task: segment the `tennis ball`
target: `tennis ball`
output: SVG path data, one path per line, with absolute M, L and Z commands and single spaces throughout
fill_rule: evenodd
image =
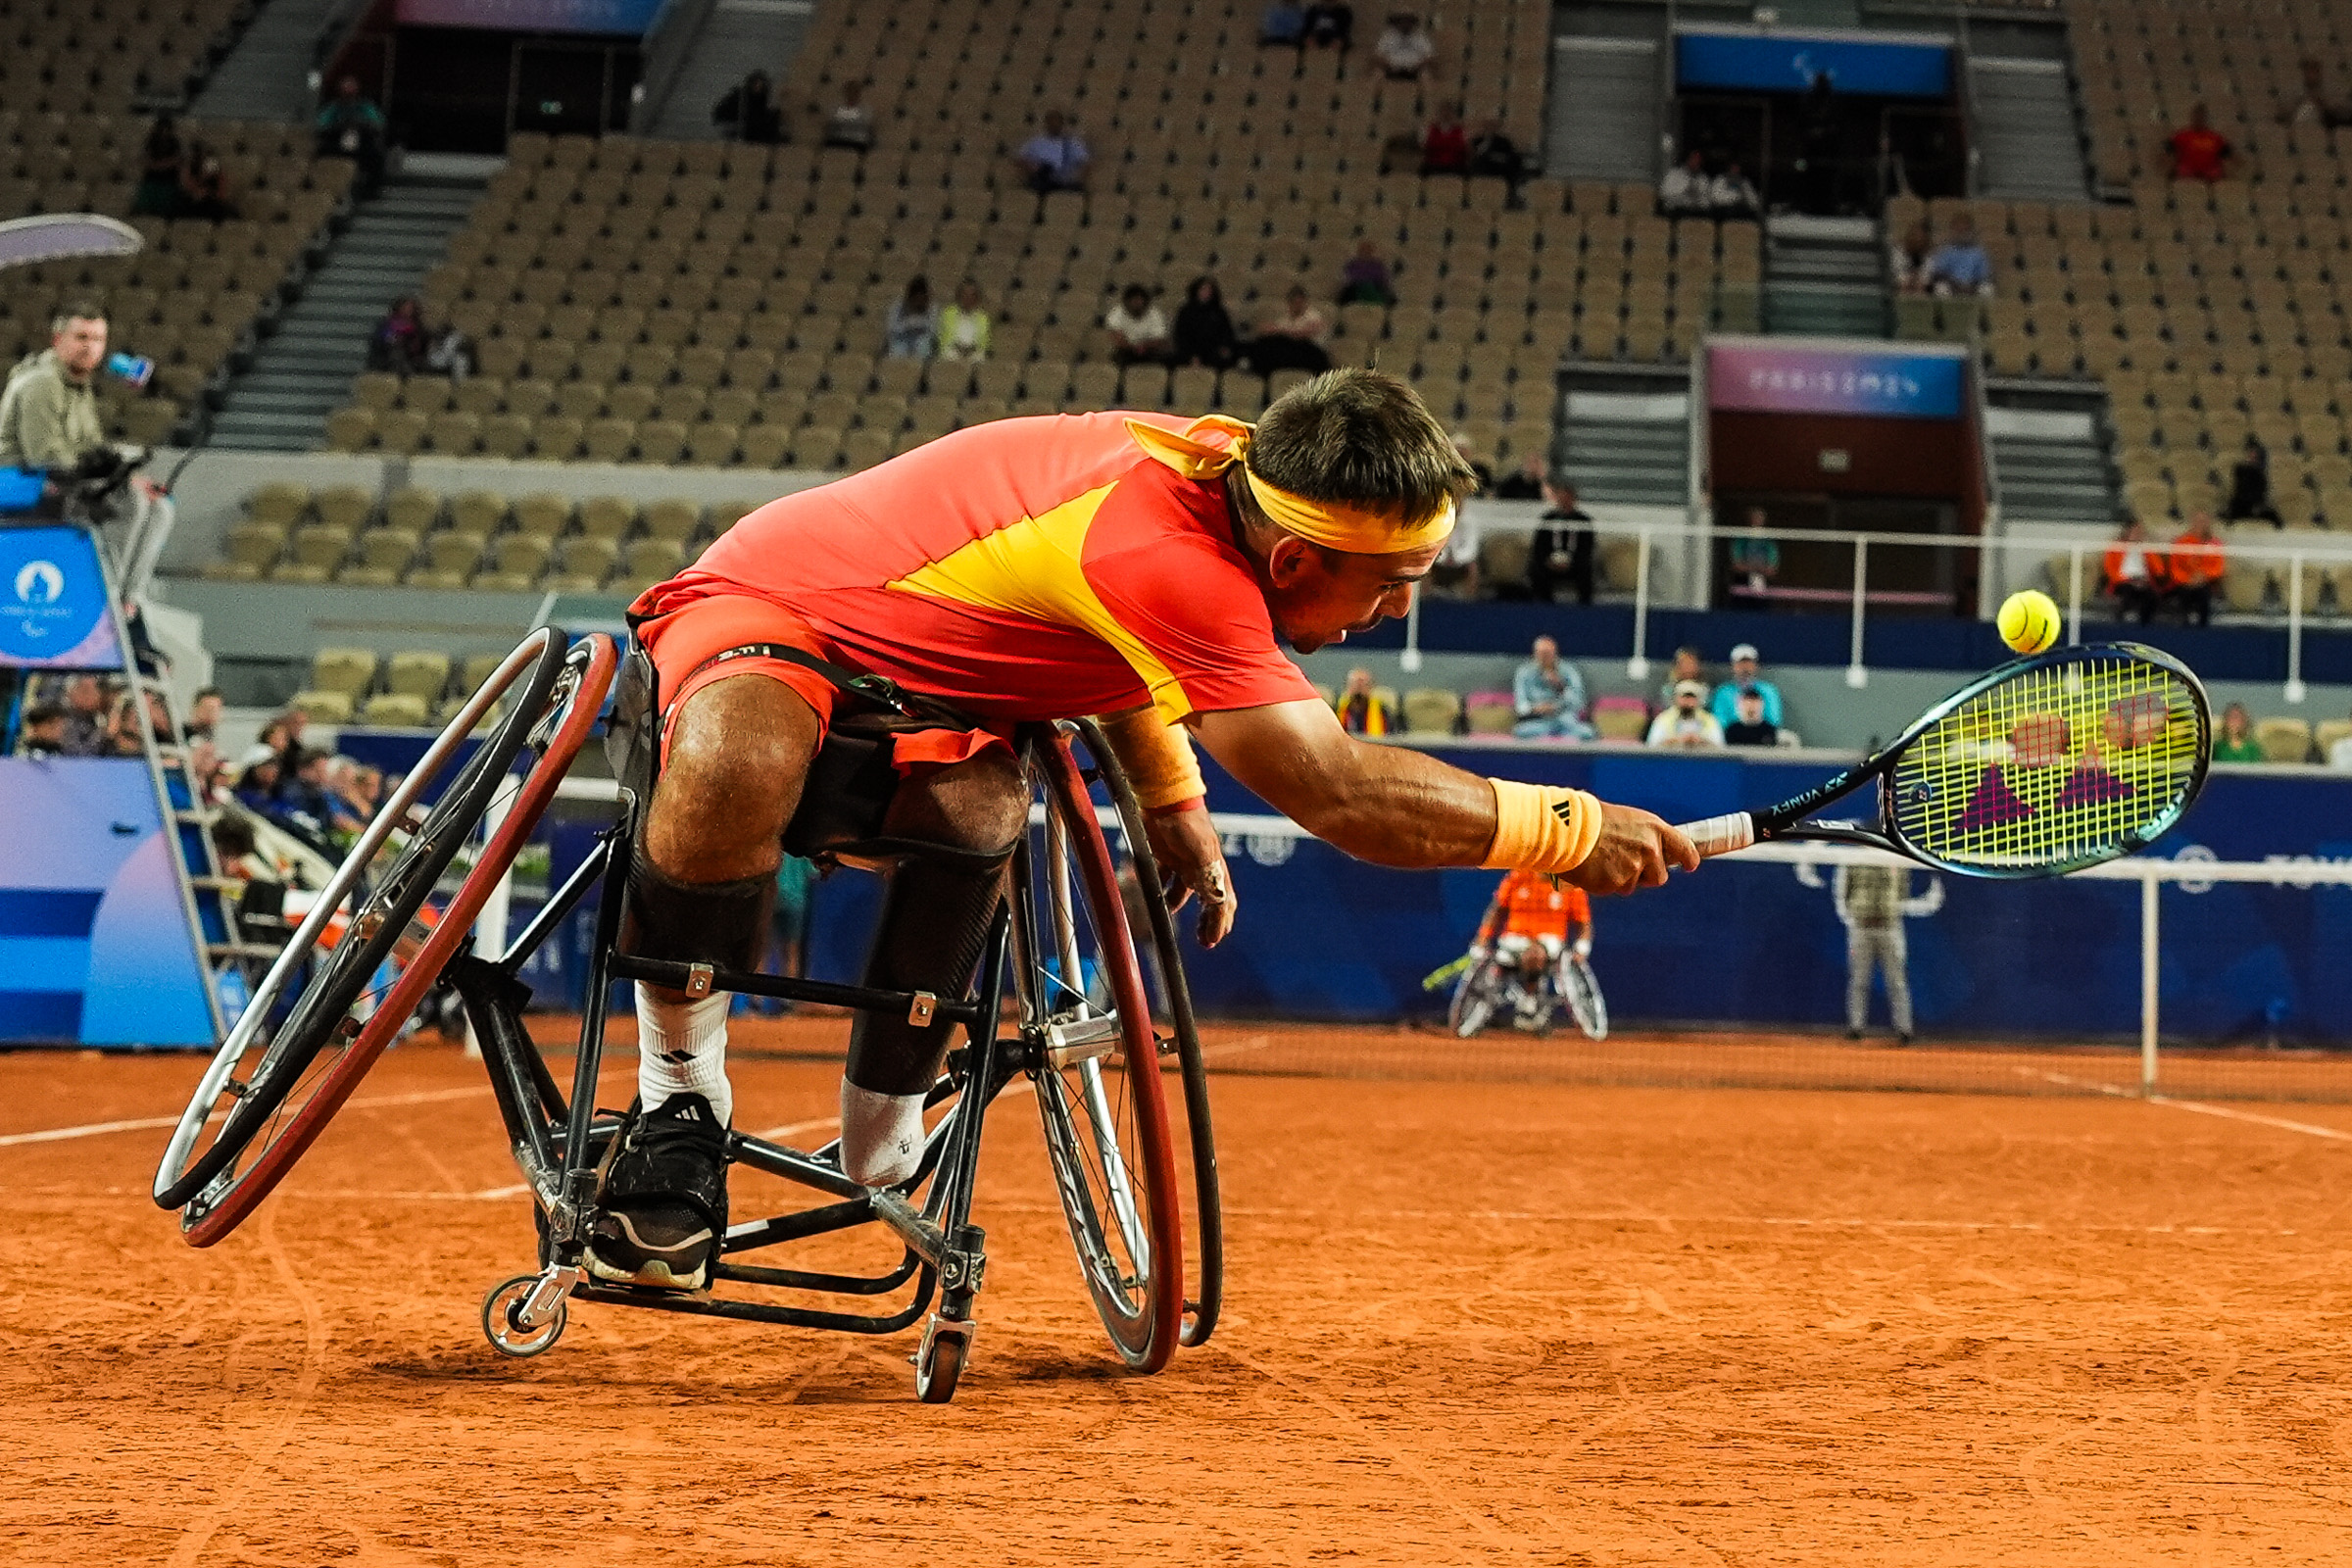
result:
M 2059 610 L 2049 596 L 2036 590 L 2023 590 L 2009 596 L 2000 608 L 1997 618 L 1999 634 L 2010 649 L 2022 655 L 2039 654 L 2056 643 L 2062 627 Z

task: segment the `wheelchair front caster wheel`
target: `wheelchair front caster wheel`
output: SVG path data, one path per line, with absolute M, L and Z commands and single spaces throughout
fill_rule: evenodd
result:
M 481 1316 L 483 1331 L 493 1348 L 514 1358 L 531 1358 L 552 1348 L 562 1336 L 567 1323 L 567 1303 L 559 1299 L 542 1322 L 526 1328 L 521 1319 L 522 1310 L 541 1282 L 542 1275 L 518 1275 L 491 1288 L 484 1299 Z
M 967 1320 L 947 1320 L 935 1314 L 929 1320 L 914 1358 L 918 1398 L 924 1403 L 947 1403 L 953 1398 L 969 1350 L 973 1324 Z

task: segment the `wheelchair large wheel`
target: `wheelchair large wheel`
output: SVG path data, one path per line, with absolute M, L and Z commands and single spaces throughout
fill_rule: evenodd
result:
M 1137 872 L 1137 898 L 1149 922 L 1148 936 L 1156 952 L 1169 1036 L 1177 1058 L 1185 1107 L 1194 1201 L 1187 1215 L 1194 1262 L 1180 1343 L 1189 1348 L 1207 1343 L 1221 1312 L 1224 1270 L 1220 1181 L 1205 1064 L 1174 920 L 1161 894 L 1161 876 L 1151 849 L 1142 807 L 1098 724 L 1088 718 L 1078 724 L 1120 819 L 1121 832 Z
M 317 1138 L 469 937 L 474 918 L 531 832 L 598 717 L 617 661 L 612 639 L 593 636 L 567 655 L 560 635 L 542 629 L 516 648 L 430 747 L 330 880 L 213 1058 L 169 1145 L 154 1185 L 159 1205 L 182 1209 L 182 1228 L 192 1245 L 209 1246 L 234 1230 Z M 504 808 L 498 827 L 461 868 L 462 879 L 429 927 L 419 918 L 483 821 Z M 468 735 L 496 708 L 503 715 L 468 757 Z
M 1608 1016 L 1605 1003 L 1596 978 L 1584 956 L 1572 953 L 1560 966 L 1560 985 L 1571 1012 L 1582 1031 L 1592 1041 L 1606 1040 L 1608 1031 Z
M 1447 1019 L 1448 1029 L 1461 1040 L 1475 1038 L 1491 1019 L 1501 996 L 1502 980 L 1498 965 L 1491 957 L 1473 963 L 1458 980 L 1449 1004 Z
M 1112 1344 L 1128 1366 L 1151 1373 L 1164 1366 L 1177 1344 L 1184 1313 L 1183 1220 L 1170 1125 L 1149 1004 L 1111 857 L 1064 731 L 1057 731 L 1031 753 L 1046 795 L 1042 843 L 1025 846 L 1016 869 L 1016 978 L 1025 1020 L 1045 1055 L 1031 1070 L 1049 1156 L 1083 1275 Z M 1089 1000 L 1098 978 L 1107 982 L 1107 1010 Z

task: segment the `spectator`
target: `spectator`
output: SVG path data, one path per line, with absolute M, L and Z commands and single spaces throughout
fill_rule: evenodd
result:
M 142 148 L 140 177 L 132 198 L 132 214 L 169 218 L 178 216 L 182 197 L 181 177 L 184 150 L 176 129 L 172 113 L 167 110 L 157 114 Z
M 22 361 L 8 374 L 5 393 L 0 395 L 0 466 L 71 470 L 89 453 L 105 447 L 105 430 L 93 389 L 94 374 L 108 353 L 108 322 L 104 311 L 91 303 L 69 303 L 52 319 L 51 348 Z
M 1259 39 L 1261 46 L 1302 48 L 1306 37 L 1307 24 L 1305 7 L 1292 0 L 1276 0 L 1262 12 Z
M 1545 498 L 1545 459 L 1541 453 L 1531 453 L 1523 461 L 1519 468 L 1497 480 L 1491 492 L 1497 500 L 1536 500 Z
M 2114 545 L 2105 553 L 2103 567 L 2107 589 L 2126 618 L 2135 614 L 2144 625 L 2151 622 L 2164 591 L 2167 570 L 2161 553 L 2148 548 L 2146 531 L 2136 519 L 2125 522 Z
M 1343 267 L 1343 278 L 1337 301 L 1342 304 L 1362 303 L 1388 307 L 1396 303 L 1391 265 L 1380 256 L 1374 239 L 1359 239 L 1355 253 Z
M 1649 746 L 1693 749 L 1721 747 L 1724 743 L 1722 727 L 1714 715 L 1703 707 L 1706 689 L 1703 683 L 1692 679 L 1675 683 L 1672 692 L 1672 704 L 1656 715 L 1647 731 L 1646 742 Z
M 1121 366 L 1142 363 L 1166 364 L 1172 355 L 1169 326 L 1163 314 L 1152 301 L 1150 288 L 1138 281 L 1125 287 L 1119 302 L 1106 314 L 1102 324 L 1110 339 L 1112 359 Z
M 2166 143 L 2172 158 L 2171 177 L 2175 179 L 2196 179 L 2211 183 L 2225 178 L 2235 151 L 2230 142 L 2210 127 L 2206 104 L 2199 102 L 2192 107 L 2187 124 L 2173 134 Z
M 1659 183 L 1659 206 L 1667 216 L 1703 216 L 1711 212 L 1713 201 L 1713 181 L 1705 168 L 1706 161 L 1704 153 L 1695 149 L 1689 152 L 1683 163 L 1669 170 Z
M 432 343 L 421 314 L 421 302 L 416 296 L 407 295 L 396 300 L 376 326 L 370 338 L 368 361 L 370 370 L 408 375 L 424 371 Z
M 763 70 L 754 70 L 738 84 L 727 91 L 712 108 L 712 122 L 727 127 L 730 138 L 748 143 L 772 145 L 783 141 L 783 115 L 768 74 Z
M 1352 41 L 1353 13 L 1351 5 L 1345 3 L 1313 3 L 1305 7 L 1306 43 L 1312 47 L 1349 49 Z
M 183 732 L 183 738 L 188 741 L 213 738 L 223 710 L 223 697 L 218 688 L 206 687 L 199 691 L 191 704 Z
M 1369 737 L 1389 735 L 1393 727 L 1393 719 L 1387 705 L 1375 691 L 1372 673 L 1367 669 L 1359 667 L 1349 670 L 1344 689 L 1335 702 L 1335 711 L 1347 733 Z
M 1847 1038 L 1859 1040 L 1866 1023 L 1874 971 L 1885 978 L 1890 1016 L 1901 1044 L 1910 1045 L 1915 1032 L 1908 977 L 1904 919 L 1932 914 L 1942 906 L 1942 884 L 1931 878 L 1926 892 L 1916 899 L 1909 896 L 1910 871 L 1897 866 L 1840 865 L 1833 875 L 1833 901 L 1848 936 Z
M 1992 294 L 1990 260 L 1975 231 L 1973 219 L 1963 212 L 1954 219 L 1950 237 L 1930 256 L 1926 273 L 1927 291 L 1939 296 Z
M 1730 746 L 1773 747 L 1779 744 L 1780 728 L 1766 717 L 1762 693 L 1750 688 L 1737 693 L 1735 719 L 1724 726 L 1725 743 Z
M 2201 512 L 2193 514 L 2189 528 L 2175 539 L 2165 566 L 2169 597 L 2181 608 L 2184 618 L 2198 625 L 2210 625 L 2213 598 L 2226 573 L 2226 560 L 2223 546 L 2215 534 L 2212 515 Z
M 2307 57 L 2300 62 L 2301 88 L 2298 96 L 2283 106 L 2277 117 L 2280 125 L 2309 125 L 2324 128 L 2333 128 L 2352 123 L 2352 107 L 2328 98 L 2325 91 L 2322 67 L 2317 59 Z
M 348 757 L 336 756 L 324 760 L 322 774 L 327 820 L 332 832 L 340 837 L 357 836 L 374 814 L 374 803 L 368 792 L 368 775 L 371 772 Z
M 197 738 L 186 745 L 186 765 L 195 804 L 202 807 L 218 807 L 230 799 L 225 780 L 225 765 L 219 750 L 210 738 Z
M 96 675 L 79 674 L 70 678 L 65 685 L 64 726 L 60 747 L 61 754 L 70 757 L 95 757 L 107 755 L 111 749 L 110 723 L 104 688 Z
M 977 282 L 967 278 L 958 285 L 955 301 L 941 313 L 938 325 L 937 358 L 954 362 L 979 362 L 987 359 L 991 341 L 992 318 L 984 307 Z
M 2226 708 L 2219 733 L 2215 736 L 2213 760 L 2231 762 L 2263 762 L 2268 759 L 2254 734 L 2249 714 L 2242 704 L 2233 702 Z
M 1088 184 L 1091 154 L 1084 140 L 1070 130 L 1060 111 L 1047 111 L 1040 131 L 1024 144 L 1018 156 L 1029 187 L 1041 195 L 1069 190 L 1084 191 Z
M 1555 639 L 1540 635 L 1531 646 L 1531 659 L 1519 666 L 1513 677 L 1514 735 L 1524 739 L 1554 738 L 1590 740 L 1594 730 L 1582 718 L 1588 703 L 1581 674 L 1573 664 L 1560 661 Z
M 1761 210 L 1761 194 L 1746 177 L 1738 160 L 1731 160 L 1711 183 L 1708 209 L 1711 216 L 1720 219 L 1755 218 Z
M 227 190 L 224 169 L 217 151 L 205 142 L 199 141 L 192 145 L 181 174 L 182 194 L 180 216 L 218 222 L 237 219 L 241 212 Z
M 1373 47 L 1387 79 L 1404 81 L 1418 80 L 1434 54 L 1434 45 L 1418 15 L 1413 13 L 1397 12 L 1389 15 L 1386 27 Z
M 1931 258 L 1935 254 L 1930 227 L 1924 220 L 1912 223 L 1902 237 L 1890 250 L 1889 270 L 1891 280 L 1898 293 L 1919 294 L 1929 291 Z
M 257 743 L 242 759 L 233 792 L 236 802 L 248 809 L 267 816 L 274 815 L 278 808 L 278 787 L 281 775 L 281 755 L 267 745 Z
M 1702 688 L 1701 702 L 1709 701 L 1702 658 L 1695 646 L 1686 645 L 1677 649 L 1672 661 L 1669 676 L 1659 690 L 1660 707 L 1672 707 L 1677 689 L 1683 683 L 1695 683 Z
M 863 82 L 854 78 L 843 83 L 840 103 L 827 112 L 822 142 L 825 147 L 849 149 L 861 153 L 870 150 L 876 136 L 872 113 L 861 104 Z
M 1476 480 L 1476 488 L 1481 494 L 1493 488 L 1494 477 L 1491 465 L 1474 452 L 1469 431 L 1457 429 L 1449 433 L 1449 438 L 1457 454 L 1472 470 Z
M 382 185 L 386 152 L 386 123 L 380 109 L 362 94 L 359 78 L 347 75 L 339 83 L 337 96 L 322 108 L 316 119 L 318 156 L 340 157 L 354 161 L 360 194 L 371 195 Z
M 2255 434 L 2246 435 L 2243 451 L 2231 469 L 2231 489 L 2222 514 L 2226 520 L 2267 520 L 2276 527 L 2283 527 L 2283 519 L 2277 510 L 2271 494 L 2267 449 Z
M 24 711 L 19 737 L 19 755 L 33 758 L 65 757 L 67 715 L 64 710 L 53 705 L 43 704 L 30 707 Z
M 1461 117 L 1461 105 L 1449 102 L 1440 106 L 1435 117 L 1426 128 L 1422 139 L 1421 170 L 1422 174 L 1462 174 L 1467 172 L 1469 161 L 1469 135 Z
M 927 278 L 918 275 L 910 279 L 899 301 L 894 302 L 887 313 L 885 326 L 885 353 L 888 358 L 924 360 L 934 357 L 938 347 L 940 315 L 932 300 Z
M 2346 735 L 2335 740 L 2329 748 L 2327 759 L 2328 765 L 2335 769 L 2352 771 L 2352 735 Z
M 1515 209 L 1522 205 L 1521 184 L 1537 172 L 1529 159 L 1495 120 L 1489 119 L 1481 122 L 1472 133 L 1468 151 L 1467 172 L 1474 177 L 1501 178 L 1508 186 L 1507 205 Z
M 1762 700 L 1764 719 L 1777 728 L 1785 722 L 1782 696 L 1776 684 L 1760 677 L 1758 653 L 1753 645 L 1744 643 L 1733 647 L 1730 655 L 1731 672 L 1727 681 L 1715 689 L 1709 701 L 1710 710 L 1719 723 L 1728 725 L 1738 717 L 1738 700 L 1740 695 L 1753 692 Z
M 1240 360 L 1243 349 L 1215 279 L 1202 274 L 1192 281 L 1174 321 L 1172 358 L 1177 366 L 1201 366 L 1222 371 Z
M 1730 539 L 1727 555 L 1728 568 L 1736 587 L 1757 594 L 1769 587 L 1780 566 L 1779 544 L 1763 531 L 1769 526 L 1769 515 L 1763 507 L 1750 507 L 1745 514 L 1745 532 Z
M 1533 535 L 1529 565 L 1529 588 L 1538 603 L 1555 602 L 1557 588 L 1564 582 L 1573 588 L 1578 605 L 1588 606 L 1592 602 L 1594 542 L 1591 515 L 1580 508 L 1578 492 L 1570 483 L 1551 483 L 1546 476 L 1542 491 L 1548 504 Z
M 1252 365 L 1260 374 L 1293 368 L 1318 374 L 1331 368 L 1331 359 L 1322 342 L 1328 333 L 1328 321 L 1313 308 L 1303 287 L 1295 285 L 1288 292 L 1285 314 L 1261 324 L 1249 352 Z

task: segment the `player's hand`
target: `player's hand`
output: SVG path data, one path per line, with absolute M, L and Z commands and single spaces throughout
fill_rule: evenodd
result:
M 1701 858 L 1686 836 L 1652 812 L 1603 802 L 1603 825 L 1592 852 L 1580 866 L 1561 874 L 1564 881 L 1593 895 L 1617 895 L 1665 884 L 1670 868 L 1696 870 Z
M 1222 840 L 1206 809 L 1147 814 L 1147 834 L 1166 885 L 1171 914 L 1180 910 L 1197 894 L 1201 906 L 1195 928 L 1201 947 L 1214 948 L 1233 928 L 1238 912 L 1238 897 L 1222 853 Z

